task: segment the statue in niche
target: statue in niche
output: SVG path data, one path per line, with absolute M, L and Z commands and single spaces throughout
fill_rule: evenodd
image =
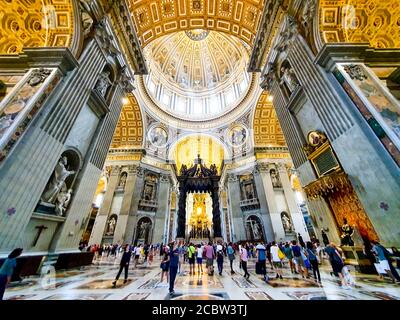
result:
M 116 222 L 116 220 L 114 216 L 112 217 L 111 217 L 108 223 L 108 226 L 106 234 L 109 235 L 113 235 L 115 230 Z
M 153 198 L 153 186 L 148 184 L 146 184 L 144 191 L 144 199 L 147 200 L 152 200 Z
M 279 175 L 275 169 L 271 169 L 270 172 L 271 179 L 273 187 L 279 188 L 282 187 L 281 181 L 280 180 Z
M 282 74 L 282 78 L 285 83 L 287 86 L 290 92 L 292 92 L 298 87 L 299 83 L 294 73 L 293 69 L 286 67 L 283 66 L 281 69 Z
M 124 171 L 124 174 L 123 172 L 120 178 L 119 185 L 117 186 L 124 188 L 126 183 L 127 175 Z
M 293 226 L 291 220 L 289 216 L 286 212 L 282 212 L 281 214 L 281 218 L 285 233 L 286 232 L 292 232 L 293 230 Z
M 344 246 L 354 246 L 354 242 L 352 238 L 352 237 L 354 233 L 354 228 L 348 224 L 346 217 L 345 219 L 344 217 L 343 222 L 344 222 L 341 228 L 342 232 L 341 237 L 341 245 Z
M 107 90 L 111 84 L 111 82 L 109 78 L 110 74 L 110 72 L 108 71 L 102 71 L 100 75 L 96 85 L 95 90 L 99 92 L 101 96 L 105 97 Z
M 138 239 L 146 239 L 149 230 L 150 224 L 150 222 L 148 222 L 142 221 L 142 222 L 139 227 L 139 230 Z
M 41 198 L 42 202 L 53 203 L 56 201 L 58 193 L 62 190 L 67 190 L 66 186 L 65 181 L 69 176 L 75 174 L 75 171 L 70 171 L 66 168 L 67 164 L 67 158 L 68 157 L 64 156 L 60 158 L 58 163 L 54 171 L 53 177 L 51 181 L 48 185 L 44 193 L 42 194 Z
M 61 190 L 59 194 L 57 196 L 56 206 L 55 208 L 56 214 L 60 216 L 64 216 L 65 211 L 66 211 L 68 206 L 71 199 L 72 193 L 72 189 L 68 189 L 67 191 L 63 190 Z
M 253 225 L 253 233 L 254 239 L 261 239 L 261 232 L 260 227 L 258 223 L 258 222 L 255 221 Z
M 253 199 L 254 197 L 253 187 L 251 183 L 250 183 L 246 185 L 245 188 L 246 199 Z

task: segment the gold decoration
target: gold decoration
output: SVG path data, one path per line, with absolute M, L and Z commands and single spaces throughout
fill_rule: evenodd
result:
M 143 47 L 152 41 L 163 35 L 174 32 L 198 29 L 202 29 L 213 30 L 235 35 L 248 44 L 252 44 L 255 38 L 259 21 L 264 4 L 264 0 L 162 0 L 158 1 L 138 0 L 128 0 L 128 6 L 134 21 L 138 37 Z
M 16 54 L 21 52 L 23 47 L 69 47 L 72 41 L 74 26 L 74 14 L 71 0 L 32 0 L 28 1 L 20 0 L 4 0 L 0 2 L 0 53 L 7 54 Z
M 328 43 L 337 42 L 360 43 L 367 43 L 376 48 L 400 48 L 400 2 L 397 0 L 332 0 L 320 0 L 319 23 L 320 30 L 323 41 Z
M 143 125 L 141 113 L 140 108 L 136 99 L 133 95 L 128 95 L 128 103 L 123 106 L 122 110 L 112 141 L 111 148 L 128 148 L 141 147 L 143 142 Z
M 256 147 L 269 146 L 286 146 L 286 144 L 283 133 L 278 120 L 275 109 L 271 100 L 267 92 L 263 92 L 260 96 L 256 106 L 256 109 L 254 115 L 254 142 Z

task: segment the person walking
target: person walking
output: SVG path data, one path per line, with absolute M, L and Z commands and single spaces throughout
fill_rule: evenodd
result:
M 160 265 L 161 270 L 161 280 L 158 286 L 164 287 L 162 286 L 168 286 L 169 276 L 169 269 L 170 259 L 169 250 L 165 246 L 162 261 Z M 166 284 L 163 284 L 164 275 L 166 278 Z
M 174 290 L 174 285 L 176 277 L 178 271 L 179 259 L 179 249 L 176 243 L 176 242 L 170 244 L 170 248 L 171 248 L 169 255 L 169 261 L 170 259 L 169 268 L 169 292 L 171 296 L 175 293 Z
M 275 270 L 277 274 L 276 277 L 278 279 L 283 279 L 282 272 L 282 260 L 281 260 L 284 256 L 284 254 L 283 254 L 278 246 L 274 240 L 270 248 L 272 262 Z
M 200 244 L 198 244 L 197 247 L 196 253 L 196 257 L 198 269 L 198 274 L 202 274 L 203 273 L 202 264 L 203 255 L 204 247 Z
M 283 252 L 288 260 L 289 265 L 291 270 L 291 273 L 297 273 L 294 262 L 293 261 L 293 253 L 289 243 L 287 242 L 284 247 L 283 250 Z
M 240 248 L 240 256 L 241 266 L 244 272 L 244 277 L 248 279 L 250 276 L 247 269 L 248 256 L 248 252 L 245 245 Z
M 16 260 L 22 253 L 23 249 L 21 248 L 16 248 L 9 254 L 7 259 L 4 262 L 0 269 L 0 300 L 3 300 L 3 297 L 7 286 L 8 286 L 11 281 L 12 276 L 17 265 L 17 261 Z
M 268 282 L 268 279 L 266 267 L 266 247 L 260 242 L 256 247 L 256 254 L 257 260 L 256 265 L 260 266 L 258 267 L 259 271 L 259 274 L 262 274 L 265 282 Z M 257 270 L 257 266 L 256 267 Z
M 195 252 L 196 250 L 193 244 L 194 243 L 190 243 L 187 249 L 190 272 L 190 275 L 195 275 Z
M 292 249 L 294 260 L 296 264 L 298 273 L 302 275 L 303 279 L 304 278 L 306 273 L 308 276 L 308 274 L 305 270 L 305 264 L 302 255 L 302 247 L 301 247 L 298 245 L 296 240 L 293 240 L 292 243 L 291 249 Z
M 216 248 L 217 264 L 220 277 L 222 275 L 223 267 L 224 258 L 224 254 L 223 245 L 222 247 L 221 243 L 218 243 Z
M 141 252 L 142 245 L 141 245 L 134 247 L 134 268 L 137 268 L 137 264 L 138 264 Z
M 227 251 L 228 258 L 230 262 L 231 274 L 235 274 L 234 270 L 233 269 L 233 262 L 235 259 L 235 250 L 234 250 L 231 242 L 228 244 Z
M 400 283 L 400 277 L 394 266 L 392 264 L 391 260 L 391 256 L 395 255 L 391 253 L 383 246 L 377 241 L 370 241 L 373 245 L 372 251 L 376 254 L 377 258 L 378 258 L 381 269 L 385 270 L 387 274 L 391 277 L 393 283 L 398 282 L 396 283 Z
M 125 282 L 126 284 L 128 277 L 128 273 L 129 265 L 132 253 L 128 244 L 127 243 L 124 247 L 124 252 L 121 259 L 120 264 L 120 268 L 115 280 L 112 284 L 114 289 L 116 286 L 116 284 L 120 276 L 123 269 L 125 270 L 124 284 Z
M 321 280 L 319 268 L 319 262 L 317 256 L 318 256 L 316 250 L 314 246 L 311 242 L 307 242 L 306 245 L 307 249 L 307 253 L 308 259 L 310 262 L 315 280 L 321 283 Z
M 215 253 L 211 242 L 210 241 L 206 247 L 205 246 L 206 263 L 208 274 L 212 276 L 214 274 L 213 263 L 215 257 Z
M 350 288 L 345 278 L 342 273 L 342 270 L 344 266 L 344 261 L 343 261 L 341 253 L 337 247 L 335 243 L 331 242 L 328 246 L 326 246 L 324 250 L 325 252 L 329 257 L 329 261 L 330 261 L 333 272 L 334 275 L 340 278 L 342 286 L 342 288 L 346 289 L 350 289 Z

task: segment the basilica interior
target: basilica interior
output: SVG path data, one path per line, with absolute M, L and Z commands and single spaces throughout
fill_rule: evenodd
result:
M 14 248 L 24 248 L 17 265 L 19 276 L 6 287 L 4 298 L 10 300 L 108 299 L 125 300 L 166 299 L 310 300 L 317 299 L 361 300 L 400 300 L 400 286 L 374 266 L 380 259 L 371 255 L 371 243 L 379 243 L 390 251 L 393 267 L 399 266 L 400 232 L 400 5 L 398 0 L 59 0 L 2 0 L 0 9 L 0 266 Z M 254 260 L 249 260 L 250 281 L 243 278 L 237 254 L 232 275 L 226 257 L 222 276 L 203 274 L 190 277 L 186 263 L 176 281 L 176 295 L 171 297 L 167 288 L 158 286 L 161 272 L 158 255 L 152 265 L 143 264 L 131 269 L 129 281 L 113 289 L 111 284 L 119 267 L 119 259 L 80 249 L 84 247 L 128 244 L 133 246 L 167 244 L 175 241 L 199 243 L 286 243 L 300 238 L 306 242 L 318 240 L 323 248 L 332 242 L 341 248 L 345 262 L 357 284 L 350 290 L 341 290 L 339 278 L 332 276 L 327 256 L 320 264 L 322 283 L 292 274 L 290 268 L 283 268 L 284 278 L 265 283 L 255 271 Z M 343 241 L 346 225 L 352 229 L 350 242 Z M 267 263 L 267 273 L 275 277 L 275 268 Z M 53 275 L 51 285 L 42 284 L 49 274 Z

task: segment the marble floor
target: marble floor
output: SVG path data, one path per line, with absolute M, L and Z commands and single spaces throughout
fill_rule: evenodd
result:
M 378 300 L 400 300 L 400 285 L 394 284 L 386 278 L 381 280 L 377 275 L 358 274 L 352 269 L 351 273 L 355 280 L 355 286 L 350 289 L 340 288 L 338 279 L 330 275 L 330 269 L 326 261 L 321 268 L 322 285 L 310 279 L 303 279 L 297 275 L 293 275 L 288 268 L 284 268 L 284 280 L 274 279 L 276 274 L 268 265 L 268 274 L 271 279 L 269 284 L 265 283 L 260 276 L 255 273 L 255 261 L 249 261 L 249 271 L 251 275 L 249 280 L 244 279 L 236 259 L 234 266 L 235 274 L 231 276 L 227 260 L 221 277 L 217 272 L 213 277 L 205 274 L 190 276 L 188 263 L 184 265 L 182 274 L 177 276 L 174 295 L 170 296 L 164 279 L 164 285 L 160 284 L 160 262 L 156 259 L 151 266 L 139 265 L 135 269 L 131 263 L 129 274 L 129 281 L 125 284 L 120 277 L 116 289 L 111 286 L 119 267 L 119 259 L 105 257 L 95 262 L 91 266 L 48 274 L 26 278 L 21 283 L 12 283 L 6 291 L 4 299 L 9 300 L 168 300 L 172 299 L 181 300 L 231 300 Z

